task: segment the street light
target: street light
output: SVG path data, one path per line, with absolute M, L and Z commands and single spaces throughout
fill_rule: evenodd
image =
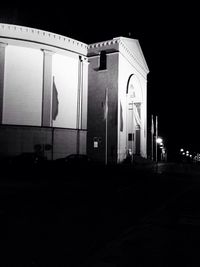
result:
M 161 158 L 161 162 L 165 157 L 164 155 L 166 154 L 165 146 L 164 145 L 163 138 L 159 137 L 157 137 L 156 140 L 156 148 L 157 150 L 157 146 L 158 144 L 161 151 L 161 156 L 160 154 Z M 156 163 L 157 161 L 157 156 L 156 158 Z
M 164 141 L 163 140 L 161 137 L 158 137 L 156 140 L 157 143 L 160 144 Z

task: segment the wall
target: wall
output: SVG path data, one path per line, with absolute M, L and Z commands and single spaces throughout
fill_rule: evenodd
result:
M 10 157 L 18 155 L 25 152 L 34 152 L 35 145 L 40 145 L 44 152 L 44 156 L 49 160 L 63 157 L 76 152 L 77 146 L 77 130 L 73 129 L 52 128 L 42 127 L 23 126 L 7 125 L 0 125 L 0 159 L 4 157 Z M 80 131 L 80 153 L 86 154 L 86 131 Z M 45 149 L 45 145 L 51 145 L 53 149 L 47 150 Z
M 51 151 L 45 151 L 49 159 L 54 158 L 63 157 L 72 153 L 86 153 L 87 107 L 88 73 L 88 65 L 86 56 L 87 50 L 87 45 L 75 40 L 62 36 L 34 29 L 17 26 L 0 24 L 0 128 L 0 156 L 10 156 L 19 154 L 25 152 L 33 152 L 35 144 L 47 144 L 52 143 L 53 137 L 53 156 Z M 57 93 L 58 112 L 55 118 L 52 118 L 53 108 L 55 98 L 54 91 L 58 92 Z
M 77 112 L 77 102 L 78 80 L 78 57 L 71 57 L 58 54 L 54 54 L 52 62 L 52 74 L 55 78 L 55 83 L 58 95 L 58 114 L 55 121 L 53 121 L 53 127 L 76 128 Z
M 104 114 L 105 92 L 107 87 L 108 89 L 108 144 L 108 162 L 116 163 L 117 157 L 117 107 L 118 85 L 118 53 L 111 53 L 107 55 L 107 70 L 99 70 L 99 56 L 96 56 L 89 58 L 89 67 L 88 90 L 88 126 L 87 149 L 88 153 L 90 157 L 97 161 L 101 162 L 105 162 L 106 122 L 104 119 Z M 98 143 L 98 147 L 94 148 L 94 142 L 96 139 Z
M 8 45 L 6 48 L 5 61 L 4 85 L 3 108 L 3 124 L 29 125 L 37 126 L 41 125 L 42 94 L 43 65 L 43 55 L 42 51 L 34 49 Z
M 143 101 L 141 105 L 141 124 L 140 141 L 141 139 L 140 146 L 141 156 L 146 157 L 146 138 L 147 133 L 146 132 L 147 130 L 146 125 L 147 121 L 146 106 L 147 103 L 146 98 L 146 78 L 138 71 L 137 66 L 138 65 L 133 66 L 121 53 L 119 56 L 119 97 L 118 102 L 119 100 L 118 107 L 120 108 L 120 103 L 121 101 L 123 112 L 123 131 L 120 131 L 120 110 L 119 108 L 118 111 L 118 161 L 120 162 L 126 157 L 127 149 L 127 138 L 128 134 L 127 123 L 127 105 L 126 107 L 127 97 L 126 93 L 127 87 L 127 83 L 130 76 L 130 75 L 134 74 L 137 78 L 136 79 L 137 81 L 135 85 L 139 87 L 139 91 L 140 89 L 142 91 L 142 95 Z

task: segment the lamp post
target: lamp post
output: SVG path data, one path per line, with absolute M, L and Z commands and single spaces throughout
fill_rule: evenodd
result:
M 158 143 L 161 147 L 161 143 L 163 146 L 163 139 L 161 137 L 157 137 L 156 140 L 156 163 L 158 160 L 157 153 Z M 162 148 L 163 148 L 163 147 L 162 146 Z
M 157 162 L 157 146 L 158 132 L 158 116 L 156 116 L 156 128 L 155 131 L 156 129 L 155 133 L 156 131 L 155 136 L 156 143 L 155 141 L 156 145 L 156 152 L 155 150 L 156 154 L 155 152 L 156 156 L 155 154 L 156 158 L 156 164 Z

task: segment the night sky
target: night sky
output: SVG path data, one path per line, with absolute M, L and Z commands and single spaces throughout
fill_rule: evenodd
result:
M 139 4 L 132 2 L 122 5 L 122 1 L 108 6 L 107 2 L 96 2 L 86 2 L 80 6 L 79 2 L 75 2 L 69 6 L 58 6 L 49 3 L 46 7 L 33 5 L 20 7 L 5 6 L 0 9 L 0 23 L 8 23 L 32 27 L 61 34 L 78 40 L 88 44 L 109 39 L 120 36 L 128 37 L 131 32 L 131 38 L 138 39 L 140 43 L 150 71 L 148 75 L 148 119 L 151 114 L 158 115 L 158 125 L 159 135 L 164 138 L 169 154 L 173 156 L 182 146 L 194 152 L 200 152 L 200 143 L 199 138 L 200 134 L 199 119 L 199 75 L 198 71 L 199 67 L 199 48 L 198 7 L 191 4 L 185 3 L 175 6 L 168 2 L 155 5 L 143 3 Z

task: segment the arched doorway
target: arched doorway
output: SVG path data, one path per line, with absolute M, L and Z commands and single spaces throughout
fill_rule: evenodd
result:
M 136 75 L 132 74 L 131 76 L 130 74 L 127 84 L 126 95 L 127 117 L 127 126 L 126 124 L 127 130 L 127 147 L 128 151 L 132 154 L 140 155 L 141 139 L 141 109 L 143 97 L 140 82 Z

